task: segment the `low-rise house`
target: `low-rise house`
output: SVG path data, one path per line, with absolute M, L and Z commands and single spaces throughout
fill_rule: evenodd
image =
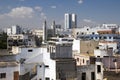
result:
M 0 55 L 0 80 L 19 80 L 19 76 L 20 72 L 19 74 L 20 70 L 20 65 L 18 61 L 17 62 L 16 57 L 17 56 L 6 53 L 3 53 L 5 54 Z M 0 53 L 1 53 L 1 52 L 0 51 Z

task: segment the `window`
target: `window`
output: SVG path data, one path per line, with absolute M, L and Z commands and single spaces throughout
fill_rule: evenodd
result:
M 109 36 L 109 39 L 111 39 L 111 36 Z
M 102 38 L 107 39 L 107 37 L 105 36 Z
M 8 40 L 8 42 L 12 42 L 12 40 Z
M 45 80 L 50 80 L 50 78 L 46 77 Z
M 113 39 L 116 39 L 116 37 L 113 37 Z
M 50 65 L 45 65 L 46 68 L 50 67 L 48 66 Z
M 29 50 L 28 51 L 28 52 L 32 52 L 34 50 L 31 49 Z
M 77 32 L 77 36 L 79 33 L 80 32 Z
M 49 46 L 47 49 L 47 52 L 49 52 Z
M 20 39 L 21 40 L 17 40 L 20 42 L 24 41 Z
M 82 32 L 81 34 L 83 35 L 85 33 Z
M 80 80 L 86 80 L 86 73 L 82 73 L 82 78 L 81 76 L 82 79 Z
M 76 62 L 79 62 L 79 58 L 75 59 L 78 61 Z
M 6 73 L 0 73 L 0 78 L 6 78 Z
M 97 65 L 97 72 L 100 73 L 101 71 L 101 65 Z
M 42 66 L 43 65 L 38 66 L 41 68 Z
M 92 32 L 93 35 L 96 33 Z
M 84 64 L 84 60 L 83 58 L 83 62 Z
M 91 72 L 91 80 L 95 80 L 95 72 Z

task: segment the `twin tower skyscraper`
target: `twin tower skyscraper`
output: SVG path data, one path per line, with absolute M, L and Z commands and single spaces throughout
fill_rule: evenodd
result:
M 68 29 L 77 28 L 77 16 L 78 15 L 74 14 L 65 13 L 65 17 L 64 15 L 65 19 L 64 18 L 65 22 L 64 21 L 65 25 L 65 29 Z

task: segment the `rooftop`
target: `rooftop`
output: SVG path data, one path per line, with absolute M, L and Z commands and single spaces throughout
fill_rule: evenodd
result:
M 0 62 L 0 67 L 4 68 L 5 67 L 14 67 L 18 66 L 18 63 L 14 61 L 15 62 Z

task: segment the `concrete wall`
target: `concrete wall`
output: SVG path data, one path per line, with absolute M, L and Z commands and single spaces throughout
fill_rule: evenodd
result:
M 103 60 L 103 62 L 105 69 L 110 69 L 108 68 L 116 70 L 115 69 L 115 64 L 114 60 L 116 59 L 117 64 L 117 68 L 120 69 L 120 61 L 119 63 L 120 59 L 119 57 L 104 57 Z
M 94 49 L 98 46 L 99 41 L 89 40 L 90 41 L 85 41 L 81 40 L 80 43 L 80 53 L 84 53 L 93 54 L 94 53 Z
M 77 67 L 77 80 L 82 80 L 82 73 L 86 73 L 86 80 L 92 80 L 91 77 L 91 72 L 95 72 L 95 65 L 88 65 L 86 66 L 81 66 Z M 95 74 L 95 76 L 96 76 L 96 75 Z
M 56 70 L 57 76 L 56 74 L 57 80 L 73 80 L 77 77 L 76 74 L 76 64 L 74 63 L 76 63 L 74 59 L 60 59 L 56 61 Z

